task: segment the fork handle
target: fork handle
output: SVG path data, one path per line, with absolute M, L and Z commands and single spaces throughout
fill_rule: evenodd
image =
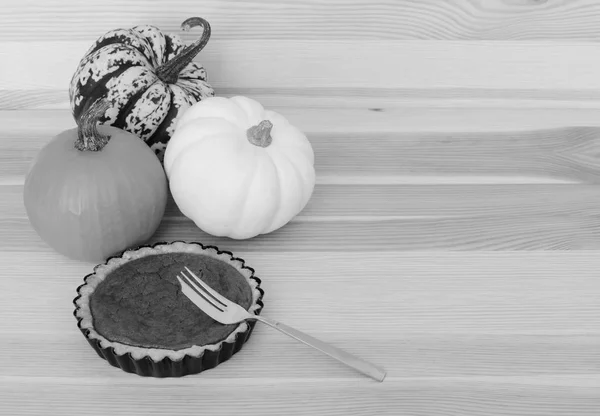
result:
M 380 382 L 385 379 L 386 371 L 358 357 L 313 337 L 303 332 L 271 319 L 265 318 L 259 315 L 254 315 L 253 318 L 303 343 L 315 349 L 324 353 L 346 365 Z

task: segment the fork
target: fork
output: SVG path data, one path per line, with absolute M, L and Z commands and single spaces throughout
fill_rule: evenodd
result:
M 315 338 L 305 333 L 274 320 L 250 313 L 241 306 L 224 297 L 204 282 L 186 266 L 187 276 L 184 270 L 177 277 L 184 295 L 209 316 L 222 324 L 233 324 L 248 320 L 255 320 L 263 323 L 305 344 L 378 381 L 382 383 L 387 373 L 382 369 L 345 351 Z

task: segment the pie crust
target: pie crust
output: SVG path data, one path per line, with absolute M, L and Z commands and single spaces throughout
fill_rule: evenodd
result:
M 208 256 L 233 266 L 245 279 L 249 286 L 252 295 L 248 312 L 258 315 L 264 306 L 262 300 L 264 292 L 260 287 L 261 280 L 254 275 L 254 269 L 245 265 L 244 260 L 233 256 L 231 252 L 221 250 L 213 246 L 206 246 L 196 242 L 175 241 L 170 243 L 161 242 L 151 245 L 146 245 L 124 251 L 121 255 L 109 258 L 105 263 L 97 265 L 92 273 L 84 277 L 84 283 L 77 288 L 77 296 L 73 301 L 75 308 L 74 313 L 80 330 L 97 354 L 114 366 L 124 371 L 142 376 L 163 377 L 177 377 L 198 373 L 212 368 L 229 359 L 240 350 L 251 334 L 255 324 L 254 320 L 246 321 L 239 324 L 221 341 L 205 345 L 193 345 L 187 348 L 177 349 L 137 346 L 108 339 L 95 328 L 91 304 L 92 294 L 101 282 L 117 269 L 130 261 L 157 254 L 184 253 Z

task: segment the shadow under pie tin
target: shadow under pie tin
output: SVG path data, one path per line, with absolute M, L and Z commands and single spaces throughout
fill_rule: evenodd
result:
M 255 270 L 246 265 L 244 260 L 236 257 L 230 252 L 196 242 L 175 241 L 170 243 L 162 242 L 151 245 L 144 245 L 126 250 L 119 255 L 111 257 L 104 263 L 96 265 L 93 272 L 84 277 L 84 283 L 77 288 L 77 295 L 73 301 L 75 308 L 74 313 L 78 327 L 96 353 L 110 364 L 126 372 L 151 377 L 178 377 L 199 373 L 215 367 L 229 359 L 240 350 L 250 337 L 256 321 L 247 321 L 227 327 L 214 321 L 196 307 L 181 293 L 175 277 L 176 272 L 169 272 L 167 278 L 164 274 L 165 270 L 183 269 L 183 263 L 178 263 L 177 259 L 196 259 L 211 267 L 217 267 L 220 271 L 207 277 L 215 280 L 207 284 L 220 284 L 227 289 L 232 281 L 223 278 L 223 273 L 249 284 L 247 289 L 239 282 L 239 288 L 248 298 L 248 311 L 259 315 L 264 305 L 262 301 L 264 295 L 260 279 L 254 275 Z M 123 324 L 114 324 L 116 335 L 109 337 L 99 331 L 100 323 L 94 321 L 93 303 L 102 304 L 97 299 L 102 291 L 107 291 L 110 283 L 126 282 L 113 277 L 114 281 L 104 281 L 120 273 L 125 276 L 128 269 L 144 261 L 159 262 L 160 266 L 151 265 L 149 271 L 136 272 L 132 279 L 143 279 L 132 283 L 150 282 L 159 286 L 153 296 L 165 296 L 170 293 L 169 301 L 174 302 L 175 308 L 192 319 L 196 317 L 210 323 L 208 329 L 224 333 L 224 338 L 205 344 L 193 344 L 179 348 L 143 344 L 116 339 L 120 337 L 128 337 L 130 333 L 145 334 L 142 330 L 137 328 L 135 318 Z M 143 289 L 129 297 L 117 290 L 102 296 L 110 302 L 134 302 L 137 297 L 144 296 Z M 101 305 L 106 316 L 111 316 L 111 305 Z M 148 260 L 139 260 L 157 255 L 168 255 Z M 177 319 L 177 314 L 173 313 L 164 319 Z M 135 330 L 130 332 L 122 327 L 127 325 Z M 204 336 L 198 328 L 194 327 L 200 337 Z M 159 258 L 165 259 L 166 267 L 160 262 Z M 144 307 L 151 308 L 149 301 Z M 157 270 L 162 273 L 156 278 Z M 227 293 L 220 292 L 227 297 Z

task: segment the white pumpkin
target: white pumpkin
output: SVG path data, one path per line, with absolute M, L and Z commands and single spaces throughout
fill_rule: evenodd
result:
M 241 96 L 231 98 L 210 97 L 196 103 L 183 113 L 168 144 L 165 152 L 164 165 L 173 198 L 182 213 L 193 221 L 202 230 L 214 236 L 224 236 L 236 239 L 245 239 L 272 232 L 283 226 L 303 210 L 312 195 L 315 183 L 314 153 L 308 138 L 280 114 L 263 108 L 257 101 Z

